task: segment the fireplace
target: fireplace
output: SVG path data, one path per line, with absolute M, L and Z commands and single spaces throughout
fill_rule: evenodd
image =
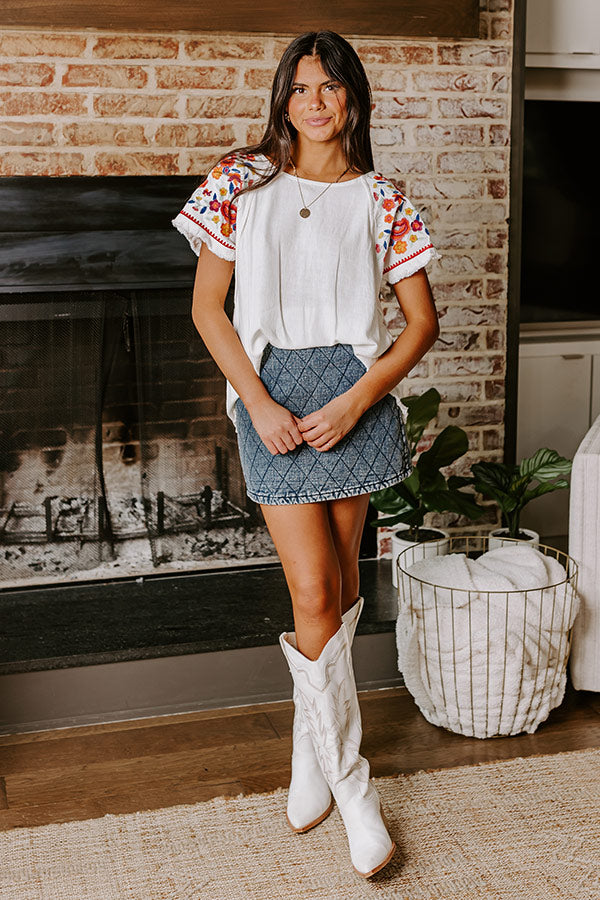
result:
M 8 210 L 11 230 L 0 249 L 3 274 L 0 301 L 2 407 L 0 411 L 0 552 L 3 587 L 170 571 L 213 568 L 277 559 L 259 507 L 246 496 L 234 428 L 225 411 L 225 381 L 192 324 L 190 310 L 195 258 L 169 221 L 200 179 L 183 177 L 0 178 L 3 210 Z M 225 306 L 231 316 L 231 291 Z

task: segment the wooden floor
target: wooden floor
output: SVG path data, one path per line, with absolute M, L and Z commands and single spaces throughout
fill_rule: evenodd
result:
M 112 724 L 0 737 L 0 830 L 100 817 L 108 813 L 123 813 L 192 803 L 220 795 L 268 791 L 289 784 L 293 707 L 291 701 Z M 378 776 L 538 754 L 546 754 L 600 746 L 600 694 L 568 690 L 563 703 L 533 735 L 477 740 L 454 734 L 427 723 L 404 687 L 359 694 L 364 730 L 362 752 L 370 760 L 372 775 Z

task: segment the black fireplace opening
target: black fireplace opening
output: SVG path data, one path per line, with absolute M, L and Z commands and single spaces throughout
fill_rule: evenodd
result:
M 233 425 L 225 414 L 225 385 L 221 374 L 196 333 L 189 314 L 189 288 L 119 291 L 91 291 L 3 295 L 1 323 L 4 385 L 0 450 L 0 539 L 4 583 L 35 579 L 112 576 L 119 573 L 138 574 L 157 567 L 204 568 L 224 560 L 268 559 L 274 552 L 258 507 L 246 496 Z

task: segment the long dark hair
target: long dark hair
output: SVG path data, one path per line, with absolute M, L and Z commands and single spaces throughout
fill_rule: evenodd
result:
M 307 32 L 294 39 L 285 50 L 280 60 L 275 74 L 271 91 L 269 120 L 263 138 L 259 143 L 229 151 L 218 162 L 243 154 L 262 154 L 268 156 L 274 167 L 272 172 L 234 194 L 235 201 L 244 192 L 257 189 L 273 180 L 291 160 L 292 142 L 297 132 L 291 122 L 287 122 L 284 117 L 299 60 L 305 56 L 318 57 L 323 69 L 330 79 L 337 81 L 346 89 L 347 118 L 340 135 L 342 148 L 346 163 L 351 171 L 366 172 L 373 170 L 373 158 L 370 138 L 371 90 L 364 68 L 356 52 L 349 42 L 333 31 L 324 30 L 316 32 Z

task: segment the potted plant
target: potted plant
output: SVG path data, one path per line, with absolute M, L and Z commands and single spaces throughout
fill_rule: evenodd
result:
M 539 542 L 539 534 L 529 529 L 520 528 L 520 518 L 523 508 L 532 500 L 544 494 L 568 487 L 568 481 L 563 476 L 570 472 L 573 462 L 561 456 L 554 450 L 542 447 L 531 457 L 523 459 L 520 464 L 506 464 L 486 461 L 473 464 L 471 468 L 473 477 L 472 483 L 476 490 L 485 497 L 495 500 L 501 510 L 502 518 L 502 528 L 490 532 L 489 548 L 502 546 L 502 537 L 513 539 L 531 541 L 533 546 Z
M 406 431 L 413 467 L 412 473 L 400 483 L 372 493 L 370 500 L 375 509 L 388 515 L 369 522 L 372 527 L 390 526 L 402 523 L 407 527 L 392 533 L 392 583 L 397 587 L 396 560 L 402 550 L 423 541 L 436 541 L 432 546 L 436 555 L 441 551 L 436 542 L 449 539 L 447 531 L 424 528 L 425 515 L 430 512 L 453 512 L 476 519 L 484 512 L 472 494 L 461 489 L 472 484 L 472 479 L 459 476 L 444 476 L 440 470 L 459 459 L 468 450 L 468 438 L 463 429 L 453 425 L 447 426 L 435 439 L 429 449 L 421 453 L 416 460 L 418 444 L 429 422 L 436 417 L 441 399 L 439 392 L 432 387 L 419 396 L 402 398 L 408 410 Z M 428 551 L 425 546 L 419 552 L 420 559 Z

